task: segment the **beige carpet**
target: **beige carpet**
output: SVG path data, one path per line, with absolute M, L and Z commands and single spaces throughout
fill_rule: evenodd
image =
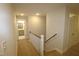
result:
M 24 39 L 22 40 L 18 40 L 18 47 L 17 51 L 18 49 L 17 54 L 19 56 L 38 56 L 39 55 L 37 51 L 36 51 L 34 47 L 28 40 Z

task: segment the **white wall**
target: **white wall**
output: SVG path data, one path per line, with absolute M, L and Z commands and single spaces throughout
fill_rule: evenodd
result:
M 33 32 L 34 33 L 35 33 L 40 36 L 41 34 L 45 35 L 46 31 L 46 17 L 44 16 L 28 16 L 28 30 Z
M 65 23 L 64 30 L 64 34 L 63 47 L 63 52 L 65 52 L 69 47 L 69 22 L 70 24 L 69 19 L 69 11 L 67 7 L 66 6 L 65 18 Z
M 6 42 L 6 43 L 5 55 L 16 55 L 16 45 L 15 32 L 15 28 L 14 30 L 15 26 L 13 25 L 15 25 L 14 21 L 15 23 L 14 16 L 14 15 L 10 4 L 0 4 L 0 40 L 5 40 Z
M 46 44 L 46 47 L 48 48 L 45 48 L 47 52 L 48 51 L 55 50 L 56 49 L 60 52 L 62 52 L 63 48 L 63 42 L 64 36 L 63 38 L 64 34 L 64 30 L 65 20 L 65 6 L 60 6 L 62 5 L 58 6 L 52 7 L 52 10 L 51 11 L 47 13 L 47 17 L 46 20 L 47 18 L 46 23 L 46 39 L 47 39 L 56 33 L 57 33 L 56 39 L 53 40 L 52 38 L 51 41 L 50 40 L 48 44 Z

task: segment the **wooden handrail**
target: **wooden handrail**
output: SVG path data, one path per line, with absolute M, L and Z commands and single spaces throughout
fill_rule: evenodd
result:
M 49 38 L 49 39 L 44 42 L 46 43 L 47 42 L 51 39 L 57 35 L 57 33 L 55 34 Z
M 41 38 L 41 37 L 34 33 L 30 31 L 28 32 L 34 35 L 39 38 Z

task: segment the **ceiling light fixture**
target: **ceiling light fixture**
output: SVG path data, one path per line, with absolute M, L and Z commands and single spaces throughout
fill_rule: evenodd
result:
M 37 13 L 36 13 L 37 16 L 41 14 Z
M 77 16 L 75 14 L 71 13 L 70 12 L 69 17 Z
M 21 13 L 20 16 L 24 16 L 24 13 Z

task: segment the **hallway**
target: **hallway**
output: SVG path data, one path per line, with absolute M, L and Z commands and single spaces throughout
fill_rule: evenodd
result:
M 47 4 L 40 3 L 42 4 L 28 3 L 30 4 L 24 3 L 25 4 L 18 3 L 14 3 L 16 4 L 0 4 L 0 21 L 1 19 L 0 24 L 0 55 L 3 56 L 1 55 L 12 56 L 37 56 L 41 55 L 42 56 L 44 55 L 44 51 L 46 51 L 45 55 L 48 56 L 60 56 L 61 51 L 63 54 L 61 55 L 66 55 L 70 56 L 73 55 L 77 55 L 75 56 L 79 55 L 79 12 L 78 14 L 79 10 L 79 4 L 78 5 L 76 4 L 49 4 L 45 3 Z M 74 44 L 78 44 L 77 45 L 73 46 Z M 64 50 L 68 49 L 68 51 L 66 51 Z M 29 38 L 29 40 L 27 39 L 24 38 Z M 21 39 L 22 40 L 17 40 L 17 39 Z M 76 7 L 77 5 L 78 7 Z M 63 52 L 65 51 L 65 53 Z M 46 42 L 48 43 L 45 43 Z M 58 51 L 60 52 L 57 52 Z
M 38 56 L 39 54 L 38 53 L 33 46 L 28 40 L 24 39 L 20 40 L 18 40 L 18 51 L 17 49 L 18 56 Z

